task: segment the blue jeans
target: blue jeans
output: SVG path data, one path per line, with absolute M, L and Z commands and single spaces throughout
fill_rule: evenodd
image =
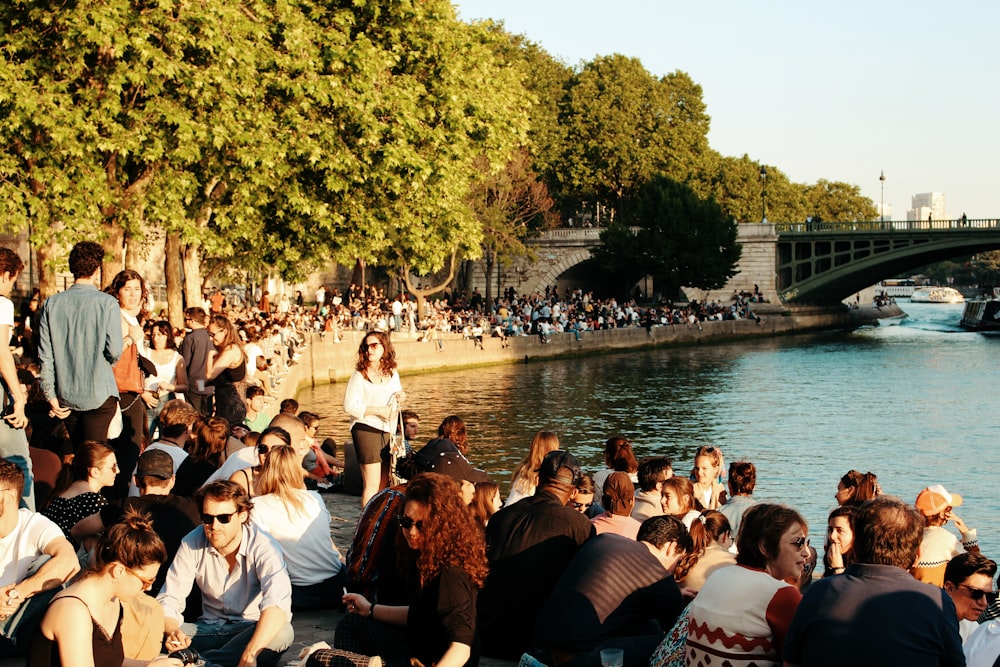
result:
M 6 420 L 0 419 L 0 458 L 6 459 L 21 468 L 25 478 L 20 506 L 35 511 L 34 486 L 30 455 L 25 430 L 12 428 Z
M 183 623 L 180 628 L 192 641 L 191 645 L 200 655 L 205 662 L 205 667 L 235 667 L 239 662 L 256 629 L 256 621 L 233 621 L 214 624 L 198 621 L 194 623 Z M 291 625 L 286 623 L 258 657 L 257 663 L 259 667 L 275 667 L 284 651 L 288 648 L 294 639 L 294 632 Z

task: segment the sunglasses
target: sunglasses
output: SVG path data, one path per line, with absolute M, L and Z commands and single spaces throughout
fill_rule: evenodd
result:
M 586 503 L 582 503 L 574 501 L 572 503 L 573 508 L 579 511 L 591 508 L 593 504 L 593 502 Z
M 239 512 L 234 512 L 232 513 L 215 515 L 206 513 L 201 513 L 200 516 L 201 522 L 206 525 L 213 525 L 216 519 L 223 524 L 229 524 L 233 516 Z
M 267 454 L 269 450 L 269 446 L 265 444 L 260 444 L 257 446 L 257 450 L 260 455 L 265 455 Z
M 974 601 L 978 601 L 987 596 L 991 602 L 997 598 L 998 593 L 994 591 L 986 591 L 972 587 L 966 584 L 960 584 L 958 585 L 968 590 L 970 598 Z
M 798 549 L 802 549 L 805 546 L 809 546 L 810 542 L 809 538 L 803 537 L 799 537 L 794 540 L 790 543 Z
M 155 582 L 155 577 L 148 579 L 143 577 L 137 572 L 131 568 L 125 567 L 126 571 L 140 581 L 142 585 L 142 590 L 146 591 L 151 588 Z
M 377 341 L 375 342 L 367 343 L 367 348 L 370 349 L 374 349 L 378 347 L 381 347 L 381 343 Z
M 423 520 L 415 520 L 400 513 L 396 518 L 400 526 L 404 530 L 408 530 L 415 527 L 418 532 L 423 530 Z

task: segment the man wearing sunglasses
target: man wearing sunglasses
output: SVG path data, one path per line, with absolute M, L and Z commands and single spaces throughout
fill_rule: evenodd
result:
M 185 537 L 169 569 L 165 583 L 157 598 L 165 612 L 165 647 L 169 653 L 191 646 L 202 656 L 207 666 L 235 667 L 247 665 L 274 666 L 293 640 L 291 621 L 291 586 L 279 546 L 271 539 L 248 522 L 252 505 L 243 489 L 233 481 L 219 480 L 199 489 L 195 497 L 202 525 Z M 182 623 L 185 601 L 195 582 L 202 592 L 203 613 L 195 623 Z
M 993 578 L 998 570 L 996 562 L 978 553 L 965 552 L 951 559 L 946 566 L 944 577 L 944 589 L 954 602 L 958 616 L 960 633 L 964 642 L 974 630 L 979 627 L 978 620 L 990 603 L 997 598 L 993 588 Z

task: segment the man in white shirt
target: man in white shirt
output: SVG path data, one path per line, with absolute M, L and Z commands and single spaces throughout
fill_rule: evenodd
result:
M 0 459 L 0 658 L 26 655 L 28 643 L 44 613 L 51 598 L 80 568 L 74 549 L 56 524 L 42 515 L 18 507 L 24 476 L 20 468 L 12 462 Z

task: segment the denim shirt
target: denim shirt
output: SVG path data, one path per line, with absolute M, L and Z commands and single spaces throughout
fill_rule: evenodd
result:
M 47 299 L 40 314 L 38 347 L 41 364 L 41 386 L 47 400 L 58 398 L 62 406 L 78 411 L 86 411 L 98 408 L 110 397 L 119 395 L 111 365 L 122 355 L 121 310 L 117 299 L 100 291 L 91 284 L 75 283 L 66 290 Z

